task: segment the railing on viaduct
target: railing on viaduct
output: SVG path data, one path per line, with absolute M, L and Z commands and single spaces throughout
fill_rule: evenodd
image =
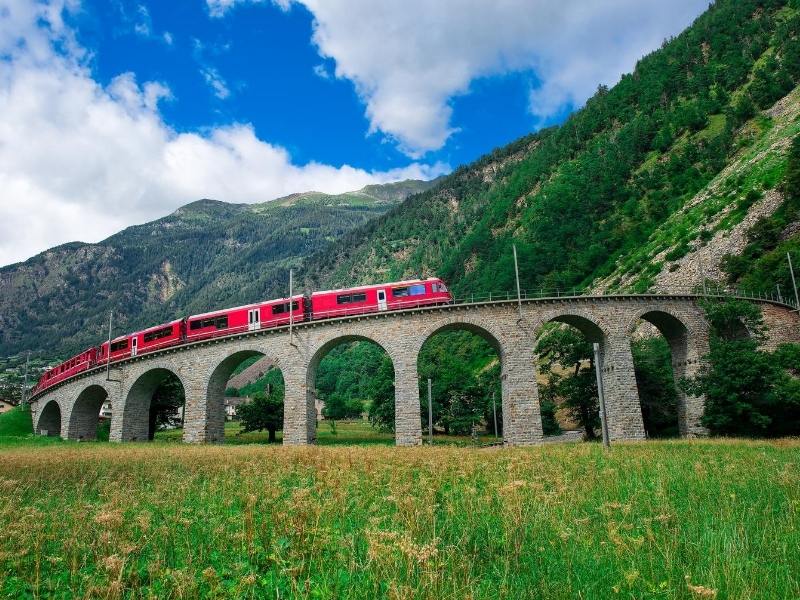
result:
M 108 378 L 103 364 L 31 397 L 34 429 L 70 439 L 94 439 L 100 406 L 108 399 L 112 402 L 111 439 L 115 441 L 147 440 L 150 402 L 155 389 L 170 375 L 179 378 L 185 391 L 184 440 L 191 442 L 216 442 L 224 439 L 224 388 L 233 371 L 246 357 L 267 355 L 282 372 L 285 384 L 284 443 L 297 444 L 314 443 L 316 427 L 315 382 L 318 363 L 331 348 L 345 341 L 364 339 L 380 345 L 391 358 L 395 372 L 395 432 L 398 445 L 414 445 L 422 442 L 417 357 L 425 341 L 442 330 L 465 329 L 482 336 L 496 348 L 501 364 L 502 414 L 505 444 L 532 444 L 542 440 L 534 349 L 539 332 L 546 323 L 559 322 L 575 326 L 591 341 L 599 343 L 611 439 L 641 439 L 645 437 L 630 347 L 631 335 L 642 320 L 651 323 L 666 337 L 671 349 L 675 379 L 695 374 L 708 348 L 708 332 L 701 303 L 705 300 L 737 297 L 760 305 L 769 332 L 767 343 L 774 346 L 783 341 L 800 341 L 800 317 L 796 306 L 780 296 L 762 297 L 716 289 L 702 293 L 693 288 L 666 293 L 632 294 L 540 290 L 472 295 L 445 305 L 333 318 L 267 329 L 183 344 L 113 363 Z M 682 435 L 703 435 L 700 419 L 705 399 L 679 393 L 679 425 Z

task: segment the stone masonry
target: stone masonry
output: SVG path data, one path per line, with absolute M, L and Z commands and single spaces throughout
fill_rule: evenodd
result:
M 384 349 L 393 362 L 395 373 L 395 436 L 397 445 L 420 445 L 422 438 L 417 358 L 427 339 L 444 330 L 467 330 L 482 336 L 497 350 L 500 357 L 504 439 L 506 445 L 531 445 L 543 440 L 535 366 L 534 346 L 543 326 L 551 322 L 567 323 L 579 329 L 589 341 L 599 343 L 609 430 L 612 440 L 637 440 L 645 437 L 630 345 L 636 326 L 645 320 L 655 326 L 670 344 L 675 379 L 695 374 L 708 347 L 708 329 L 696 296 L 600 296 L 525 300 L 520 309 L 513 300 L 433 307 L 296 324 L 290 336 L 288 326 L 189 344 L 137 357 L 113 365 L 107 378 L 105 367 L 98 367 L 32 398 L 34 430 L 71 439 L 94 439 L 100 405 L 109 398 L 113 405 L 111 441 L 140 441 L 148 438 L 148 416 L 152 394 L 168 375 L 177 375 L 185 390 L 184 442 L 222 442 L 224 435 L 224 390 L 236 366 L 250 356 L 266 356 L 282 373 L 285 383 L 284 444 L 314 444 L 316 428 L 315 389 L 316 369 L 328 350 L 345 341 L 370 340 Z M 783 341 L 800 341 L 800 317 L 784 305 L 761 302 L 765 320 L 774 330 L 766 344 L 771 347 Z M 705 434 L 700 422 L 704 398 L 679 396 L 679 429 L 685 437 Z

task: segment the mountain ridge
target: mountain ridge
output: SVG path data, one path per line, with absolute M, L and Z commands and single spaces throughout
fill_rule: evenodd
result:
M 358 225 L 390 209 L 403 195 L 431 186 L 429 182 L 410 180 L 361 190 L 337 195 L 303 193 L 289 203 L 274 201 L 250 204 L 235 204 L 207 198 L 194 201 L 159 219 L 128 227 L 96 243 L 70 242 L 51 248 L 23 262 L 0 267 L 0 355 L 41 347 L 54 355 L 66 355 L 103 338 L 108 311 L 114 309 L 118 328 L 127 330 L 150 325 L 182 315 L 245 302 L 283 292 L 290 267 L 298 266 L 303 257 Z

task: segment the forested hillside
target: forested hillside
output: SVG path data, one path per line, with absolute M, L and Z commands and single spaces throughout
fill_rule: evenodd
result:
M 461 294 L 513 289 L 512 243 L 517 244 L 523 286 L 531 289 L 588 286 L 604 281 L 605 287 L 644 290 L 655 286 L 655 276 L 694 248 L 742 222 L 749 208 L 782 179 L 789 139 L 797 133 L 796 95 L 784 101 L 791 106 L 773 115 L 769 109 L 794 89 L 800 80 L 800 5 L 797 0 L 719 0 L 687 30 L 644 59 L 612 89 L 602 88 L 562 125 L 533 134 L 454 172 L 432 189 L 412 197 L 386 215 L 354 230 L 306 264 L 306 276 L 315 287 L 398 278 L 420 272 L 441 275 Z M 717 193 L 707 193 L 707 188 L 728 166 L 748 154 L 747 167 Z M 689 205 L 697 205 L 690 224 L 672 228 L 669 220 Z M 788 270 L 776 269 L 774 274 L 788 290 Z M 772 211 L 783 204 L 782 196 L 771 203 Z M 789 246 L 797 252 L 796 228 Z M 776 286 L 773 280 L 750 284 Z M 713 220 L 723 210 L 728 218 Z
M 270 202 L 240 206 L 212 200 L 196 201 L 159 220 L 129 228 L 97 244 L 73 243 L 53 248 L 22 263 L 0 268 L 0 357 L 28 349 L 43 352 L 46 358 L 64 357 L 106 337 L 109 310 L 114 310 L 117 334 L 192 313 L 288 294 L 288 269 L 348 231 L 389 209 L 409 194 L 428 188 L 429 182 L 409 181 L 369 187 L 359 191 L 335 196 L 317 193 L 298 194 Z
M 464 167 L 380 217 L 351 232 L 307 261 L 303 270 L 310 288 L 399 279 L 419 273 L 443 277 L 459 295 L 514 290 L 512 243 L 518 248 L 522 287 L 532 290 L 581 288 L 637 291 L 696 288 L 703 279 L 765 293 L 791 289 L 786 252 L 800 265 L 800 148 L 800 125 L 800 3 L 796 1 L 719 0 L 683 33 L 644 59 L 612 89 L 603 88 L 562 125 L 527 136 Z M 491 424 L 492 398 L 500 394 L 496 353 L 481 339 L 462 332 L 441 334 L 426 345 L 420 358 L 421 397 L 425 397 L 425 378 L 434 380 L 434 420 L 438 427 L 467 430 L 476 417 Z M 558 341 L 555 364 L 574 373 L 564 378 L 556 369 L 541 388 L 546 430 L 555 431 L 549 399 L 586 421 L 581 411 L 596 412 L 594 378 L 584 341 L 567 333 L 538 349 L 542 357 Z M 668 347 L 660 337 L 634 343 L 636 371 L 649 436 L 674 433 L 675 394 Z M 331 352 L 331 365 L 381 364 L 369 377 L 320 382 L 320 394 L 341 414 L 352 398 L 366 398 L 365 389 L 381 389 L 391 384 L 391 364 L 379 348 L 352 345 Z M 369 415 L 378 423 L 391 424 L 391 394 L 372 396 Z

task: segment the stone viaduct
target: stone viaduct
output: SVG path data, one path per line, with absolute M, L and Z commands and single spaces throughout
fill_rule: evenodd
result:
M 599 342 L 609 431 L 612 440 L 634 440 L 646 438 L 630 349 L 632 336 L 642 320 L 655 326 L 669 342 L 675 379 L 695 374 L 708 347 L 708 328 L 697 295 L 622 295 L 618 296 L 578 296 L 531 300 L 482 302 L 439 306 L 332 319 L 295 325 L 290 336 L 289 327 L 262 330 L 178 346 L 112 364 L 108 378 L 105 365 L 83 373 L 31 398 L 34 431 L 73 440 L 94 439 L 101 403 L 110 398 L 113 409 L 110 437 L 112 441 L 147 440 L 150 399 L 161 382 L 172 373 L 180 380 L 185 390 L 184 437 L 185 442 L 221 442 L 224 435 L 224 389 L 236 365 L 254 354 L 268 356 L 281 371 L 285 381 L 284 440 L 286 444 L 310 444 L 316 440 L 315 384 L 316 368 L 329 349 L 345 341 L 370 340 L 383 348 L 393 362 L 395 379 L 396 445 L 419 445 L 422 439 L 417 358 L 425 341 L 440 331 L 458 329 L 471 331 L 487 339 L 497 351 L 501 365 L 502 410 L 504 441 L 507 445 L 532 445 L 543 440 L 536 376 L 535 341 L 545 323 L 560 322 L 575 326 L 592 342 Z M 757 300 L 769 329 L 768 347 L 787 341 L 800 341 L 800 317 L 791 307 L 774 302 Z M 679 429 L 684 437 L 704 434 L 700 421 L 704 398 L 679 395 Z

